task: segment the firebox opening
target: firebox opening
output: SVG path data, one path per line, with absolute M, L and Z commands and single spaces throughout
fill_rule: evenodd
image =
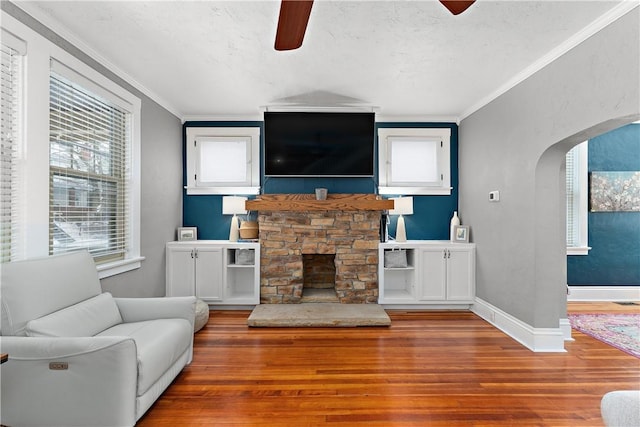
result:
M 335 261 L 335 254 L 303 254 L 303 292 L 301 302 L 338 302 L 335 286 L 335 278 L 336 274 Z

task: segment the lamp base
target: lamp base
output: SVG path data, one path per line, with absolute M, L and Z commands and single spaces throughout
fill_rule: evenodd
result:
M 239 237 L 239 228 L 238 219 L 236 215 L 234 214 L 231 220 L 229 239 L 230 242 L 237 242 Z
M 397 224 L 395 241 L 398 242 L 405 242 L 407 241 L 406 234 L 405 221 L 402 215 L 398 216 Z

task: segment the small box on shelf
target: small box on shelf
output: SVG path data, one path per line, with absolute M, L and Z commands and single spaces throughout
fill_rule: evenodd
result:
M 235 264 L 240 265 L 254 265 L 255 261 L 255 251 L 252 249 L 235 249 Z

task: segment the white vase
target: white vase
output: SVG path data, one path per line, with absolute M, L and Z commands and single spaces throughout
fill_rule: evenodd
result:
M 460 220 L 458 216 L 457 211 L 454 211 L 453 217 L 451 218 L 450 225 L 450 240 L 454 242 L 455 227 L 460 225 Z

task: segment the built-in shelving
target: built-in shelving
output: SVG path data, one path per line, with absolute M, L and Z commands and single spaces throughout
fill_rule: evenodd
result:
M 167 265 L 166 292 L 167 296 L 195 295 L 211 305 L 253 305 L 260 303 L 259 286 L 260 268 L 259 264 L 260 256 L 260 244 L 255 242 L 208 241 L 204 240 L 187 242 L 167 242 Z
M 453 308 L 467 308 L 474 302 L 475 294 L 475 245 L 470 243 L 454 243 L 447 241 L 410 241 L 401 243 L 397 242 L 380 243 L 379 248 L 379 303 L 392 306 L 414 306 L 418 305 Z M 407 260 L 406 267 L 386 266 L 385 261 L 385 254 L 394 251 L 404 251 Z

